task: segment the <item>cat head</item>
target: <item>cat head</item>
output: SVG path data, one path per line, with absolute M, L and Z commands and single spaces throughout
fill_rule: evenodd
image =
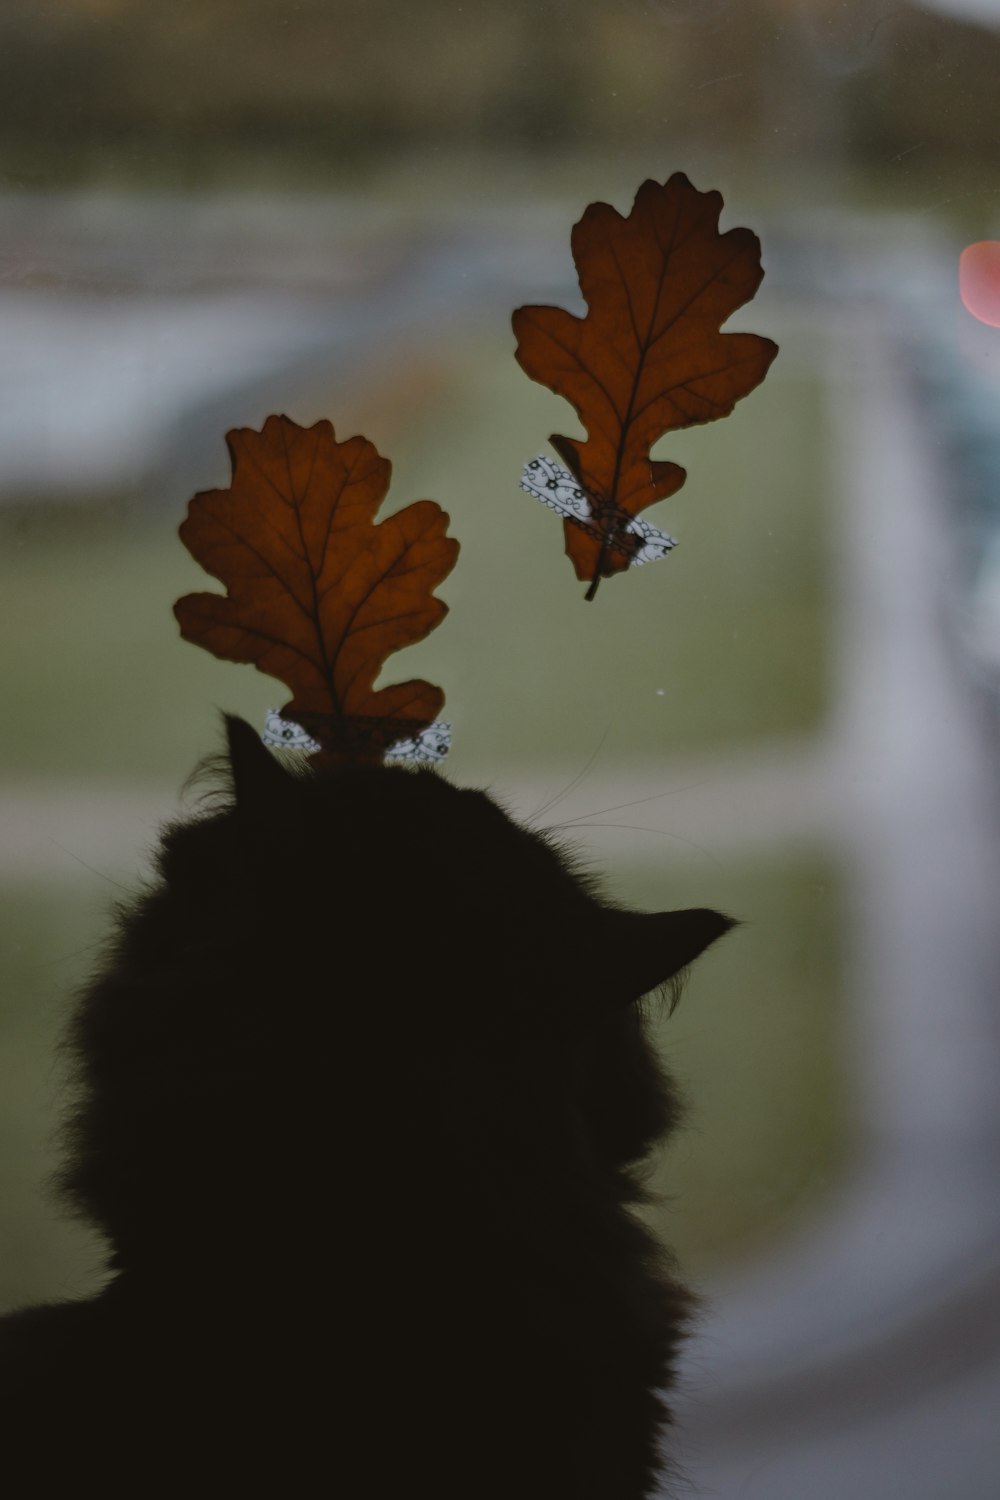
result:
M 517 824 L 483 791 L 457 788 L 430 768 L 368 768 L 317 776 L 292 774 L 267 752 L 256 732 L 241 719 L 226 717 L 228 759 L 236 818 L 251 862 L 280 854 L 301 897 L 303 885 L 326 900 L 335 884 L 346 907 L 364 904 L 389 935 L 401 925 L 419 946 L 442 957 L 443 937 L 453 954 L 479 967 L 490 954 L 493 969 L 534 985 L 544 981 L 556 990 L 583 985 L 609 1007 L 624 1006 L 679 978 L 696 957 L 733 925 L 731 919 L 704 908 L 651 914 L 624 910 L 599 900 L 593 883 L 551 839 Z
M 167 829 L 158 855 L 159 883 L 126 915 L 105 970 L 82 1000 L 72 1039 L 85 1088 L 64 1185 L 74 1201 L 109 1230 L 125 1260 L 179 1223 L 232 1224 L 248 1203 L 290 1198 L 328 1169 L 347 1193 L 375 1191 L 379 1171 L 389 1171 L 396 1195 L 408 1191 L 397 1160 L 418 1163 L 413 1189 L 425 1197 L 491 1160 L 559 1189 L 571 1158 L 577 1175 L 625 1172 L 674 1121 L 677 1103 L 645 1036 L 638 1000 L 661 985 L 670 985 L 732 923 L 712 910 L 636 913 L 610 905 L 549 838 L 518 825 L 484 792 L 457 788 L 433 770 L 398 767 L 291 771 L 268 752 L 247 723 L 228 718 L 227 794 L 218 809 Z

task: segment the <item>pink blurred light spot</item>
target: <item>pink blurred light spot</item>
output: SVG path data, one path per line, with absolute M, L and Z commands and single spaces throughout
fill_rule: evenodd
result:
M 980 241 L 967 246 L 961 253 L 959 268 L 959 289 L 963 305 L 978 321 L 1000 329 L 1000 241 Z

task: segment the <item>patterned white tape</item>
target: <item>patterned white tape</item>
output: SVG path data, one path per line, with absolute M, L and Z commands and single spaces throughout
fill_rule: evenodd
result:
M 539 455 L 525 465 L 519 487 L 565 518 L 600 539 L 604 536 L 599 517 L 595 518 L 590 498 L 572 474 L 546 455 Z M 640 517 L 630 516 L 625 521 L 623 512 L 621 529 L 639 538 L 641 543 L 630 559 L 630 566 L 637 566 L 665 557 L 677 544 L 677 540 L 654 527 Z

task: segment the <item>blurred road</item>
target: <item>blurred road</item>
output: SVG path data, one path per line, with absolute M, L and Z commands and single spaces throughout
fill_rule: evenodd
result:
M 720 1288 L 685 1361 L 689 1390 L 680 1412 L 685 1470 L 696 1493 L 725 1500 L 863 1500 L 994 1500 L 1000 1492 L 1000 1029 L 997 903 L 1000 895 L 997 749 L 985 703 L 948 638 L 958 571 L 946 508 L 948 485 L 913 403 L 902 329 L 876 310 L 840 322 L 832 450 L 839 460 L 841 621 L 840 695 L 830 728 L 831 782 L 825 802 L 840 809 L 830 832 L 840 844 L 853 899 L 854 971 L 850 980 L 865 1158 L 838 1202 L 779 1254 Z

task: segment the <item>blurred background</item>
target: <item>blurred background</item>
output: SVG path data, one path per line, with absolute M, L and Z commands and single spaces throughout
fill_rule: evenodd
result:
M 0 969 L 0 1308 L 87 1293 L 100 1283 L 101 1245 L 46 1196 L 65 1082 L 54 1049 L 74 988 L 95 964 L 112 905 L 145 874 L 159 821 L 184 807 L 183 780 L 218 743 L 220 707 L 260 723 L 284 689 L 180 641 L 170 606 L 206 580 L 175 537 L 191 493 L 229 481 L 224 432 L 280 412 L 367 435 L 394 464 L 389 509 L 426 495 L 448 509 L 463 554 L 442 590 L 452 616 L 387 674 L 424 675 L 445 686 L 455 780 L 489 786 L 523 816 L 553 798 L 545 819 L 575 839 L 616 897 L 648 907 L 713 904 L 744 918 L 742 930 L 700 964 L 660 1041 L 691 1101 L 688 1131 L 654 1164 L 655 1225 L 708 1299 L 684 1366 L 680 1465 L 691 1492 L 731 1499 L 992 1500 L 1000 1491 L 1000 1060 L 997 709 L 1000 686 L 1000 289 L 989 268 L 1000 237 L 1000 0 L 508 0 L 503 6 L 390 0 L 8 0 L 0 17 Z M 554 518 L 517 489 L 521 469 L 555 431 L 576 432 L 569 408 L 515 366 L 509 313 L 523 302 L 581 308 L 569 247 L 570 226 L 596 198 L 627 212 L 641 180 L 678 171 L 724 195 L 723 229 L 745 223 L 763 239 L 762 291 L 726 325 L 775 338 L 782 350 L 767 379 L 728 419 L 666 439 L 656 451 L 689 467 L 685 489 L 648 514 L 682 544 L 664 563 L 611 580 L 585 605 Z M 985 244 L 975 297 L 959 280 L 960 255 Z

